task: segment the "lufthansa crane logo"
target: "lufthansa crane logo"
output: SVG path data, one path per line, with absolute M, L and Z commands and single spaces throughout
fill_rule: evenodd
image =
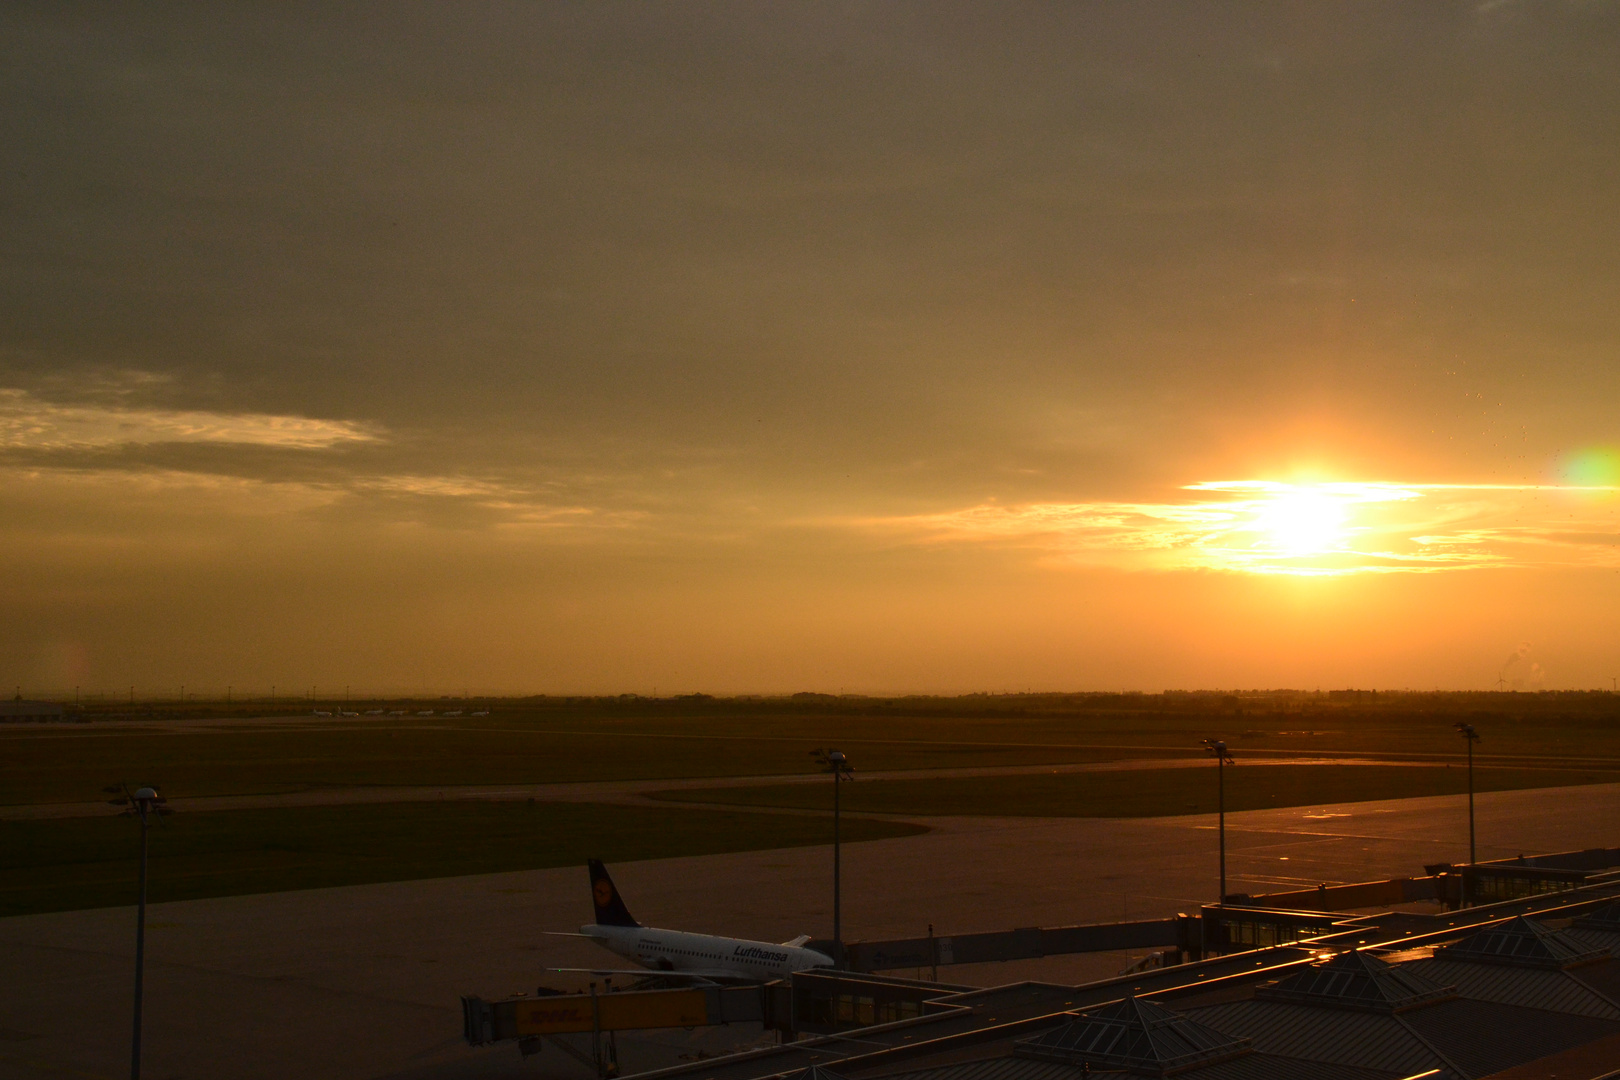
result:
M 613 900 L 613 886 L 607 879 L 600 879 L 593 883 L 593 894 L 595 902 L 598 907 L 607 907 Z

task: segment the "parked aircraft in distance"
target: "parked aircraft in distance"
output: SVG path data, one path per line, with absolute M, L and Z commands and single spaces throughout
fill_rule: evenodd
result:
M 385 714 L 385 710 L 381 708 L 366 710 L 365 715 L 370 716 L 379 716 Z
M 331 717 L 332 713 L 329 711 L 321 710 L 313 710 L 313 715 L 320 717 Z
M 388 715 L 397 716 L 403 716 L 407 715 L 407 710 L 401 709 L 390 711 Z
M 432 709 L 428 709 L 424 710 L 421 710 L 416 713 L 417 716 L 431 716 L 435 715 L 435 711 Z
M 462 715 L 462 710 L 456 709 L 458 710 L 447 710 L 442 715 L 446 717 L 458 717 Z
M 793 971 L 833 967 L 832 957 L 804 946 L 811 936 L 803 935 L 779 944 L 645 927 L 632 918 L 602 862 L 593 859 L 588 862 L 596 922 L 582 926 L 577 936 L 591 939 L 608 950 L 644 966 L 644 970 L 616 970 L 557 968 L 551 970 L 598 974 L 680 978 L 711 982 L 764 982 L 789 976 Z
M 360 715 L 358 711 L 343 710 L 339 710 L 339 715 L 347 717 L 352 716 L 358 716 Z
M 484 710 L 478 710 L 471 713 L 470 715 L 475 717 L 482 716 L 486 716 L 490 715 L 490 711 L 486 709 Z

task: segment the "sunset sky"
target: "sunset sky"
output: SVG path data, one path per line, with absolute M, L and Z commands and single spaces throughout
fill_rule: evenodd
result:
M 1620 3 L 1493 0 L 1475 4 L 584 3 L 178 8 L 9 4 L 0 10 L 0 601 L 0 678 L 28 693 L 298 692 L 927 692 L 1231 687 L 1610 688 L 1620 653 Z

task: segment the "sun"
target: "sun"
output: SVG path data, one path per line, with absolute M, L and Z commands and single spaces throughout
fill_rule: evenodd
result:
M 1315 555 L 1339 549 L 1346 540 L 1345 527 L 1348 515 L 1343 500 L 1319 489 L 1299 487 L 1290 487 L 1275 491 L 1258 504 L 1253 527 L 1263 536 L 1266 544 L 1281 553 L 1293 556 Z
M 1207 516 L 1200 521 L 1208 532 L 1195 544 L 1214 566 L 1255 573 L 1317 576 L 1423 566 L 1434 559 L 1386 550 L 1392 531 L 1423 528 L 1412 521 L 1398 527 L 1388 508 L 1423 498 L 1424 486 L 1372 481 L 1294 482 L 1260 479 L 1203 482 L 1186 486 L 1186 490 L 1221 493 L 1228 501 L 1197 504 Z M 1359 550 L 1372 544 L 1374 551 Z

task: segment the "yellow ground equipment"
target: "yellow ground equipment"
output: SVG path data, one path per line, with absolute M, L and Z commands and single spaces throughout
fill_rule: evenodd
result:
M 468 1043 L 474 1046 L 496 1041 L 560 1034 L 660 1028 L 705 1026 L 766 1019 L 775 984 L 745 986 L 626 991 L 608 993 L 524 995 L 497 1001 L 463 996 L 464 1033 Z

